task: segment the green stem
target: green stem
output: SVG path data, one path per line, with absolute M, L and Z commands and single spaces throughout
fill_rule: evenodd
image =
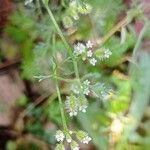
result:
M 56 21 L 53 14 L 48 6 L 49 5 L 45 5 L 47 11 L 50 17 L 50 18 L 52 21 L 58 33 L 64 44 L 64 45 L 68 51 L 73 61 L 74 68 L 75 74 L 77 79 L 79 80 L 79 75 L 78 66 L 74 56 L 73 55 L 71 47 L 70 47 L 65 38 L 63 34 Z
M 62 101 L 59 87 L 57 78 L 55 78 L 56 88 L 57 93 L 59 102 L 59 106 L 60 108 L 62 121 L 64 130 L 67 131 L 68 131 L 66 120 L 64 112 L 63 105 Z M 56 68 L 54 72 L 55 76 L 57 76 Z
M 52 13 L 50 9 L 46 4 L 45 6 L 47 11 L 50 17 L 50 18 L 52 21 L 56 29 L 64 44 L 67 50 L 69 50 L 70 55 L 72 52 L 70 48 L 70 47 L 66 41 L 64 36 L 63 35 L 63 34 L 58 25 L 55 19 L 53 14 Z
M 131 63 L 129 67 L 129 74 L 130 74 L 134 73 L 131 71 L 135 70 L 133 68 L 137 61 L 137 53 L 141 44 L 143 38 L 146 31 L 148 27 L 149 23 L 146 19 L 145 22 L 145 23 L 143 28 L 139 35 L 134 47 L 132 57 L 132 62 L 133 62 L 135 63 Z
M 143 28 L 141 32 L 140 33 L 134 48 L 133 51 L 133 59 L 137 58 L 136 57 L 137 52 L 141 44 L 143 38 L 148 26 L 148 21 L 147 22 L 146 20 Z
M 68 51 L 69 54 L 72 59 L 75 73 L 76 78 L 79 84 L 80 85 L 81 85 L 79 75 L 78 67 L 77 62 L 74 55 L 73 54 L 72 50 L 70 46 L 67 42 L 62 32 L 57 23 L 53 14 L 48 6 L 49 5 L 47 5 L 44 3 L 46 9 L 50 17 L 50 18 L 52 21 L 62 41 L 63 41 L 64 45 Z M 56 85 L 56 89 L 58 97 L 59 103 L 61 114 L 62 121 L 65 132 L 67 133 L 68 131 L 66 120 L 64 112 L 63 105 L 61 97 L 60 90 L 58 84 L 58 80 L 59 79 L 55 78 Z M 57 73 L 55 68 L 54 75 L 55 76 L 57 77 Z
M 126 17 L 117 24 L 105 35 L 103 35 L 105 36 L 97 40 L 97 44 L 100 44 L 102 46 L 106 41 L 112 37 L 112 35 L 115 35 L 113 34 L 120 30 L 120 28 L 127 25 L 128 23 L 128 18 Z

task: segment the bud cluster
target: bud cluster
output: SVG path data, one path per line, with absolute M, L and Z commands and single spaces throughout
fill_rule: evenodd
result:
M 90 13 L 92 9 L 92 8 L 89 4 L 85 3 L 81 2 L 83 3 L 80 3 L 76 0 L 72 0 L 69 4 L 68 8 L 66 10 L 65 15 L 63 15 L 62 21 L 65 28 L 69 28 L 73 26 L 74 22 L 72 21 L 80 19 L 79 18 L 80 13 L 82 15 L 86 15 Z
M 63 143 L 66 138 L 66 141 L 70 144 L 71 150 L 79 150 L 79 146 L 77 142 L 72 138 L 75 137 L 75 139 L 76 139 L 80 142 L 84 144 L 88 144 L 91 140 L 91 139 L 86 132 L 80 130 L 78 131 L 74 131 L 74 132 L 72 131 L 66 132 L 59 130 L 57 132 L 56 130 L 56 134 L 55 137 L 57 142 L 59 142 L 56 147 L 55 150 L 65 150 L 65 148 L 63 144 Z
M 75 56 L 81 56 L 82 58 L 82 60 L 88 60 L 91 65 L 95 66 L 98 60 L 97 59 L 101 60 L 102 62 L 105 59 L 109 58 L 112 54 L 112 53 L 109 49 L 101 48 L 97 50 L 93 51 L 92 52 L 93 44 L 89 39 L 86 44 L 80 43 L 80 42 L 74 45 L 74 52 Z
M 67 111 L 68 112 L 70 117 L 75 116 L 77 116 L 78 112 L 80 111 L 84 113 L 85 113 L 88 106 L 88 103 L 86 98 L 84 97 L 86 96 L 82 96 L 76 97 L 76 96 L 72 94 L 71 96 L 68 96 L 65 102 L 65 107 Z

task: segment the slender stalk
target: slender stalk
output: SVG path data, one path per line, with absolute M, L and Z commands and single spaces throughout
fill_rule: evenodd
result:
M 70 47 L 66 40 L 65 39 L 64 35 L 63 34 L 56 21 L 53 14 L 52 13 L 50 9 L 46 4 L 45 6 L 47 11 L 50 17 L 50 18 L 52 21 L 56 29 L 64 44 L 64 45 L 69 52 L 72 57 L 72 52 Z
M 61 112 L 61 116 L 64 130 L 67 131 L 68 131 L 66 120 L 64 112 L 63 105 L 62 101 L 59 87 L 57 78 L 55 78 L 56 89 L 58 97 L 60 110 Z M 56 68 L 54 72 L 55 76 L 57 76 L 57 73 Z
M 68 49 L 71 54 L 70 50 L 71 51 L 70 47 L 66 41 L 64 36 L 63 36 L 62 32 L 59 27 L 54 17 L 54 16 L 51 11 L 49 7 L 47 5 L 45 6 L 48 13 L 50 17 L 50 18 L 52 21 L 56 29 L 64 44 L 66 48 L 67 49 Z
M 148 21 L 145 21 L 144 27 L 142 29 L 140 33 L 134 48 L 133 51 L 133 59 L 135 59 L 137 52 L 140 46 L 144 35 L 147 29 L 148 25 Z
M 23 119 L 26 115 L 27 114 L 30 112 L 31 112 L 31 110 L 41 103 L 46 99 L 47 99 L 47 96 L 48 98 L 50 94 L 48 93 L 46 93 L 40 96 L 40 97 L 36 99 L 36 102 L 30 105 L 22 112 L 20 114 L 18 118 L 18 120 L 21 119 Z
M 70 46 L 67 42 L 62 32 L 57 23 L 53 14 L 48 6 L 49 5 L 47 5 L 44 3 L 46 9 L 49 15 L 49 16 L 53 23 L 60 37 L 64 44 L 64 45 L 68 51 L 69 54 L 72 59 L 75 73 L 76 78 L 78 81 L 79 85 L 81 85 L 79 75 L 78 66 L 74 56 L 72 50 Z M 68 132 L 68 130 L 65 116 L 64 111 L 63 105 L 62 101 L 59 87 L 58 83 L 58 79 L 56 78 L 55 77 L 56 89 L 57 93 L 59 102 L 59 106 L 60 108 L 62 121 L 64 130 L 66 131 L 64 132 Z M 54 76 L 57 77 L 57 72 L 55 68 L 54 72 Z
M 132 62 L 134 62 L 134 64 L 136 64 L 137 58 L 137 53 L 141 44 L 143 38 L 148 27 L 149 23 L 146 19 L 143 29 L 142 27 L 142 30 L 139 35 L 134 47 L 132 57 Z M 129 74 L 132 74 L 133 68 L 134 67 L 133 63 L 131 63 L 129 67 Z
M 109 31 L 105 36 L 100 39 L 98 39 L 97 44 L 103 45 L 101 44 L 103 44 L 116 32 L 122 27 L 127 25 L 128 23 L 128 18 L 126 17 L 122 20 Z
M 64 44 L 64 45 L 68 51 L 73 61 L 74 68 L 75 74 L 77 79 L 79 80 L 79 75 L 78 66 L 74 56 L 73 55 L 71 47 L 70 47 L 65 38 L 63 34 L 56 21 L 53 14 L 48 6 L 49 5 L 45 5 L 47 11 L 50 17 L 50 18 L 52 21 L 58 33 Z

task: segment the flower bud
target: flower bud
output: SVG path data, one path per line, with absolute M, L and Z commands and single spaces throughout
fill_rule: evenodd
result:
M 91 139 L 86 132 L 80 130 L 80 132 L 79 130 L 76 134 L 76 138 L 77 136 L 78 140 L 84 144 L 88 144 L 89 142 L 90 140 L 91 142 Z
M 65 148 L 63 144 L 61 142 L 59 145 L 58 143 L 55 149 L 56 150 L 65 150 Z

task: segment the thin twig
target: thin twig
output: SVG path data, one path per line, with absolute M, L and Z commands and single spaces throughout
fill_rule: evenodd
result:
M 20 62 L 20 59 L 15 59 L 11 61 L 6 61 L 5 63 L 1 63 L 0 66 L 0 71 L 7 70 L 8 68 L 15 67 L 19 64 L 20 64 L 21 60 Z
M 143 28 L 140 33 L 134 48 L 133 51 L 133 59 L 137 58 L 136 57 L 137 52 L 141 44 L 143 38 L 148 26 L 148 21 L 145 21 L 144 27 Z
M 46 93 L 42 95 L 36 100 L 36 102 L 31 105 L 28 106 L 19 116 L 19 118 L 24 118 L 28 112 L 29 112 L 34 108 L 41 103 L 48 97 L 49 97 L 50 94 Z
M 114 33 L 120 30 L 120 28 L 126 26 L 128 24 L 128 20 L 127 16 L 116 25 L 103 37 L 97 40 L 97 44 L 99 45 L 103 45 Z

